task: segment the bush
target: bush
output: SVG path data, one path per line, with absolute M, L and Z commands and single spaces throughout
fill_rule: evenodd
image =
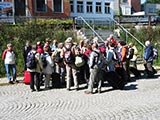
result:
M 160 54 L 160 44 L 159 40 L 160 36 L 160 27 L 158 26 L 154 29 L 151 28 L 150 30 L 146 27 L 142 27 L 141 29 L 137 30 L 133 28 L 132 28 L 128 31 L 144 44 L 146 40 L 150 40 L 151 42 L 151 44 L 153 47 L 156 42 L 157 44 L 157 46 Z M 128 34 L 127 33 L 127 37 L 126 39 L 126 34 L 123 30 L 121 34 L 121 39 L 124 40 L 126 40 L 129 44 L 129 42 L 133 42 L 136 46 L 139 52 L 139 54 L 143 59 L 144 48 L 134 39 Z M 154 64 L 160 66 L 160 58 L 157 59 L 159 60 L 154 60 Z
M 69 20 L 64 21 L 54 20 L 47 20 L 47 22 L 44 20 L 37 20 L 37 24 L 33 23 L 33 21 L 27 22 L 24 24 L 9 25 L 7 24 L 0 25 L 0 51 L 1 49 L 0 55 L 2 56 L 3 51 L 6 49 L 6 45 L 9 43 L 12 43 L 13 47 L 14 52 L 15 50 L 16 56 L 16 61 L 17 75 L 23 75 L 24 68 L 24 64 L 22 52 L 23 47 L 28 39 L 29 40 L 30 40 L 32 44 L 34 44 L 38 41 L 45 42 L 43 41 L 47 38 L 55 39 L 59 42 L 64 42 L 65 39 L 70 36 L 73 37 L 73 32 L 71 28 L 72 28 L 72 22 Z M 3 62 L 1 58 L 0 60 L 0 77 L 4 77 L 6 72 L 5 71 L 5 67 Z M 54 25 L 53 26 L 53 21 L 54 21 Z

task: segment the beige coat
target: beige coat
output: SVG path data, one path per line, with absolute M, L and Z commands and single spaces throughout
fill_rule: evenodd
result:
M 32 72 L 36 72 L 41 73 L 43 69 L 41 57 L 39 53 L 36 53 L 35 57 L 37 61 L 37 67 L 35 69 L 31 69 L 27 68 L 27 71 Z M 33 51 L 31 52 L 35 52 L 37 51 Z
M 134 49 L 134 53 L 133 58 L 129 61 L 136 61 L 138 56 L 138 51 L 136 47 L 136 46 L 131 47 Z

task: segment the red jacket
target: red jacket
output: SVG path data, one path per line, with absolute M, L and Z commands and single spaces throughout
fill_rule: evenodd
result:
M 2 60 L 6 60 L 5 59 L 6 54 L 8 50 L 7 48 L 6 51 L 5 49 L 2 55 Z
M 44 52 L 41 46 L 39 44 L 37 47 L 37 52 L 41 54 Z
M 89 49 L 85 51 L 84 54 L 88 59 L 89 57 L 89 56 L 92 51 L 92 50 Z
M 118 44 L 116 40 L 112 38 L 111 39 L 110 41 L 115 45 L 115 48 Z

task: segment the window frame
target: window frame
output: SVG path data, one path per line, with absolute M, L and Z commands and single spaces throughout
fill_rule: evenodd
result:
M 77 13 L 84 13 L 83 2 L 84 1 L 77 1 Z M 81 3 L 81 4 L 80 5 L 80 3 Z
M 95 8 L 96 11 L 95 12 L 99 14 L 103 13 L 102 12 L 102 3 L 100 2 L 96 2 L 96 10 Z M 98 4 L 99 4 L 99 5 L 98 6 Z
M 105 3 L 105 7 L 104 10 L 105 14 L 110 14 L 111 13 L 110 8 L 110 3 Z
M 35 12 L 40 13 L 44 13 L 48 11 L 47 8 L 47 0 L 44 0 L 45 4 L 45 9 L 46 10 L 42 11 L 37 10 L 37 2 L 40 0 L 35 0 Z
M 89 13 L 93 13 L 93 2 L 92 1 L 88 1 L 87 3 L 86 1 L 86 12 Z
M 70 0 L 70 12 L 74 13 L 74 1 L 72 0 Z
M 53 13 L 63 13 L 63 0 L 61 0 L 61 5 L 61 9 L 60 7 L 61 11 L 55 11 L 55 9 L 54 5 L 55 7 L 54 2 L 56 0 L 52 0 L 52 4 L 53 8 L 52 7 L 53 11 L 52 9 Z M 60 0 L 57 0 L 59 1 L 60 1 Z

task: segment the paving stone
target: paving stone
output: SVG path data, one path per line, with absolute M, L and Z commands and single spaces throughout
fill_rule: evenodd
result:
M 20 83 L 12 85 L 7 84 L 6 78 L 0 78 L 0 119 L 5 120 L 158 120 L 160 117 L 160 73 L 157 73 L 157 78 L 151 79 L 137 79 L 136 81 L 128 83 L 123 90 L 112 90 L 111 87 L 102 87 L 102 94 L 94 94 L 88 95 L 84 94 L 85 89 L 77 91 L 73 90 L 67 92 L 65 88 L 59 89 L 43 90 L 39 92 L 31 92 L 29 85 L 26 85 L 20 82 Z M 85 86 L 85 83 L 79 86 L 81 88 Z M 21 76 L 18 80 L 24 80 Z

